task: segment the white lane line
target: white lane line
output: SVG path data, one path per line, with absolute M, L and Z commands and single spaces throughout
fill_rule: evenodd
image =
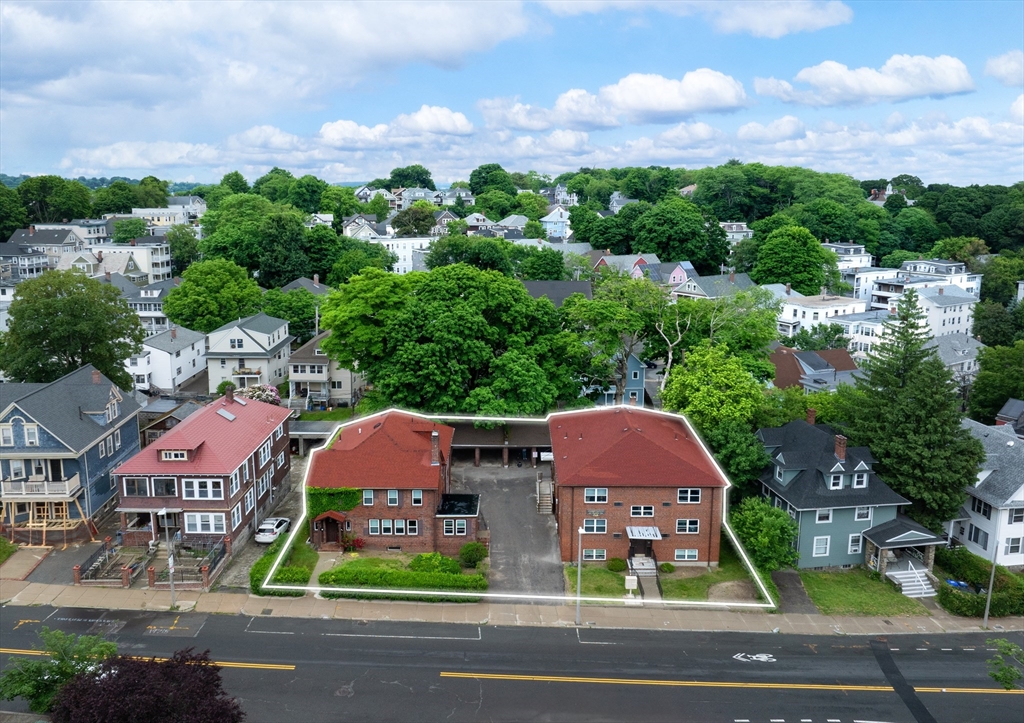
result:
M 801 719 L 801 723 L 812 723 L 812 719 Z
M 363 638 L 394 639 L 429 640 L 475 641 L 480 641 L 482 638 L 481 629 L 478 627 L 477 637 L 425 636 L 401 635 L 361 634 L 327 633 L 322 633 L 321 636 L 340 637 Z
M 583 641 L 580 637 L 580 632 L 579 628 L 576 629 L 578 641 L 581 644 L 586 644 L 609 645 L 615 645 L 619 643 L 604 641 Z
M 866 720 L 860 719 L 854 719 L 853 723 L 886 723 L 888 722 L 880 721 Z
M 841 723 L 840 719 L 827 719 L 827 723 Z
M 253 634 L 282 634 L 291 635 L 296 633 L 289 631 L 267 631 L 255 630 L 257 631 L 249 630 L 244 631 Z
M 785 719 L 770 719 L 770 722 L 773 723 L 785 723 Z
M 974 648 L 966 648 L 966 647 L 962 649 L 965 651 L 973 651 L 976 649 Z
M 945 651 L 952 651 L 952 648 L 943 648 L 940 650 Z
M 749 723 L 749 719 L 734 719 L 734 723 Z
M 890 648 L 890 651 L 898 651 L 901 649 L 897 648 Z
M 927 651 L 930 649 L 926 648 L 916 648 L 917 651 Z

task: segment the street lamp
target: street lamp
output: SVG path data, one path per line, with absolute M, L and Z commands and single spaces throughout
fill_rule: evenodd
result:
M 578 528 L 578 550 L 577 573 L 577 589 L 576 612 L 576 625 L 581 626 L 581 593 L 582 571 L 582 538 L 584 531 L 582 526 Z
M 173 552 L 170 544 L 169 531 L 169 526 L 167 522 L 168 512 L 166 506 L 157 513 L 162 518 L 165 531 L 165 537 L 168 553 L 168 570 L 170 586 L 171 606 L 172 611 L 176 606 L 174 584 L 173 580 L 174 572 L 174 561 Z

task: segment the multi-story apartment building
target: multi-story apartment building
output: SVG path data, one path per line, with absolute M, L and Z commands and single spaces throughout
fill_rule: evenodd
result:
M 144 545 L 164 539 L 164 526 L 169 527 L 169 534 L 185 542 L 227 539 L 236 546 L 256 528 L 290 477 L 288 409 L 235 396 L 230 391 L 222 398 L 194 412 L 114 470 L 114 479 L 120 502 L 121 530 L 125 545 Z
M 582 560 L 599 561 L 614 557 L 626 559 L 640 574 L 656 567 L 657 561 L 686 565 L 717 566 L 723 503 L 730 482 L 684 416 L 637 408 L 622 406 L 552 414 L 549 418 L 552 458 L 553 497 L 562 560 L 573 561 L 580 555 L 578 530 L 582 529 Z
M 352 370 L 341 367 L 337 362 L 329 358 L 321 347 L 321 342 L 332 333 L 328 331 L 318 335 L 290 355 L 289 363 L 289 406 L 294 409 L 309 409 L 317 406 L 346 407 L 353 406 L 361 394 L 365 383 L 361 376 Z
M 865 358 L 873 349 L 878 342 L 883 333 L 885 323 L 894 317 L 888 309 L 884 310 L 873 309 L 855 313 L 836 316 L 829 322 L 841 325 L 844 330 L 844 336 L 851 340 L 847 348 L 851 355 L 858 360 Z
M 399 237 L 393 238 L 383 237 L 381 238 L 367 238 L 366 240 L 372 243 L 377 243 L 382 245 L 397 256 L 397 260 L 394 266 L 394 272 L 398 274 L 404 274 L 413 270 L 413 250 L 426 251 L 434 239 L 430 237 Z
M 55 269 L 62 255 L 77 251 L 81 251 L 84 247 L 84 241 L 73 231 L 66 228 L 60 228 L 49 230 L 42 230 L 31 224 L 27 229 L 20 229 L 16 231 L 7 239 L 7 243 L 16 244 L 46 254 L 47 269 Z
M 173 272 L 170 248 L 165 236 L 145 236 L 133 240 L 127 244 L 116 244 L 110 243 L 92 244 L 87 247 L 92 251 L 102 251 L 104 255 L 131 254 L 138 265 L 141 272 L 149 276 L 146 282 L 150 284 L 172 278 Z
M 2 526 L 12 526 L 15 539 L 36 544 L 87 538 L 96 534 L 95 522 L 116 504 L 116 495 L 111 480 L 111 470 L 139 450 L 138 404 L 90 364 L 47 384 L 0 383 L 0 501 L 3 505 Z
M 136 288 L 123 289 L 122 292 L 131 308 L 136 312 L 147 336 L 151 336 L 167 331 L 171 325 L 163 309 L 164 303 L 169 292 L 180 284 L 180 279 L 172 278 Z
M 261 313 L 222 325 L 208 335 L 207 367 L 210 393 L 215 392 L 220 383 L 227 380 L 242 388 L 258 384 L 276 385 L 282 383 L 287 373 L 291 342 L 294 338 L 288 334 L 288 322 Z
M 135 389 L 148 392 L 175 392 L 184 384 L 206 369 L 205 345 L 206 335 L 183 327 L 172 327 L 170 329 L 147 337 L 139 354 L 131 356 L 125 363 L 125 368 L 133 377 Z
M 876 282 L 886 279 L 893 279 L 900 275 L 899 269 L 865 266 L 867 267 L 842 269 L 840 273 L 842 281 L 852 286 L 852 293 L 855 298 L 871 302 L 873 289 Z
M 866 310 L 867 302 L 856 298 L 828 294 L 811 296 L 803 296 L 793 293 L 787 287 L 787 293 L 781 296 L 782 305 L 778 321 L 778 330 L 787 337 L 792 337 L 801 329 L 809 330 L 820 324 L 838 323 L 836 317 L 851 314 L 856 314 Z
M 108 241 L 110 235 L 107 221 L 103 219 L 77 219 L 64 223 L 42 223 L 36 224 L 36 230 L 68 230 L 74 232 L 86 244 L 100 243 Z
M 872 257 L 864 245 L 848 242 L 824 242 L 821 247 L 837 255 L 837 266 L 840 271 L 850 269 L 867 268 L 872 266 Z

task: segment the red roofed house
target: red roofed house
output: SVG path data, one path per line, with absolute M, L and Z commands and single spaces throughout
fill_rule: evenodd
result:
M 618 407 L 552 414 L 549 419 L 553 458 L 554 510 L 557 517 L 562 560 L 577 560 L 578 529 L 583 527 L 583 560 L 627 559 L 639 574 L 663 561 L 686 565 L 717 566 L 723 502 L 729 482 L 706 448 L 684 417 L 642 408 Z
M 162 518 L 156 511 L 167 508 L 171 536 L 180 531 L 182 543 L 219 540 L 226 537 L 229 546 L 243 540 L 266 515 L 266 509 L 290 471 L 288 417 L 290 410 L 274 405 L 234 396 L 230 390 L 226 395 L 195 412 L 113 471 L 113 477 L 118 488 L 123 544 L 138 546 L 165 539 Z
M 350 511 L 329 510 L 311 520 L 310 538 L 315 548 L 340 548 L 344 537 L 362 537 L 368 549 L 397 549 L 415 553 L 437 551 L 447 555 L 456 555 L 463 544 L 476 540 L 479 521 L 479 495 L 449 494 L 453 428 L 409 413 L 389 411 L 350 423 L 342 428 L 329 447 L 315 451 L 310 462 L 307 486 L 311 488 L 344 488 L 361 490 L 361 502 Z

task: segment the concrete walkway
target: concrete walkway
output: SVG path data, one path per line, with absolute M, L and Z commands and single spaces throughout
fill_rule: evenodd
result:
M 771 577 L 778 590 L 779 596 L 779 612 L 787 613 L 817 614 L 818 610 L 807 594 L 799 574 L 793 570 L 776 570 L 771 573 Z
M 257 616 L 461 623 L 502 626 L 574 626 L 575 610 L 574 605 L 541 605 L 488 602 L 460 604 L 318 599 L 311 595 L 301 598 L 260 597 L 247 594 L 187 591 L 176 596 L 182 611 Z M 980 620 L 954 617 L 939 609 L 930 617 L 863 617 L 694 609 L 649 605 L 641 607 L 584 606 L 583 625 L 602 628 L 683 630 L 717 632 L 729 631 L 804 634 L 871 635 L 960 633 L 981 631 Z M 4 580 L 0 582 L 0 602 L 7 605 L 69 607 L 165 611 L 171 606 L 168 591 L 113 589 L 54 585 Z M 990 619 L 992 631 L 1024 630 L 1024 618 Z
M 20 546 L 0 567 L 0 579 L 11 580 L 25 580 L 47 556 L 53 548 L 47 547 L 28 547 Z

